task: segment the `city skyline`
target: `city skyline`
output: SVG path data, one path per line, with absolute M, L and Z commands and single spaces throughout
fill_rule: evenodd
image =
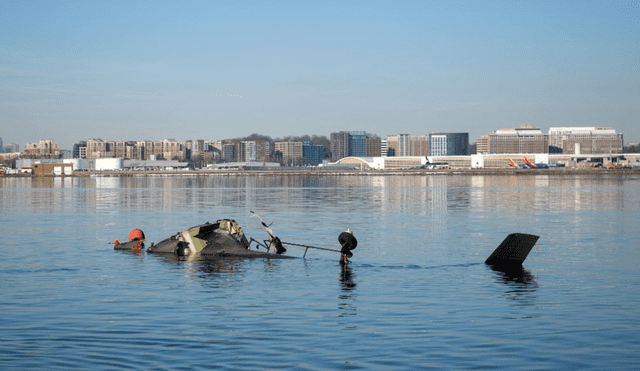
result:
M 210 144 L 216 142 L 220 143 L 229 142 L 252 142 L 256 140 L 266 140 L 277 143 L 280 142 L 312 142 L 318 140 L 324 140 L 328 142 L 335 140 L 334 135 L 342 135 L 360 134 L 365 135 L 367 138 L 374 137 L 384 141 L 394 137 L 396 138 L 404 136 L 411 137 L 426 137 L 448 135 L 465 135 L 469 146 L 475 145 L 480 141 L 493 134 L 500 133 L 508 133 L 523 130 L 531 130 L 550 135 L 554 132 L 561 131 L 561 132 L 578 130 L 579 131 L 602 130 L 615 133 L 620 136 L 623 146 L 631 145 L 635 146 L 638 142 L 632 142 L 623 139 L 625 134 L 610 127 L 552 127 L 546 132 L 529 124 L 524 124 L 519 127 L 507 128 L 498 128 L 489 131 L 472 141 L 466 132 L 454 133 L 448 133 L 440 131 L 431 131 L 425 134 L 405 133 L 400 133 L 381 135 L 364 131 L 347 131 L 343 130 L 327 135 L 311 135 L 305 134 L 298 136 L 272 137 L 267 134 L 253 133 L 249 136 L 241 137 L 217 139 L 191 138 L 187 139 L 165 138 L 152 140 L 135 138 L 120 139 L 85 138 L 72 143 L 71 147 L 91 141 L 98 141 L 106 143 L 133 143 L 156 142 L 175 142 L 185 146 L 189 142 L 194 143 L 201 142 Z M 40 142 L 45 142 L 50 141 L 58 146 L 60 151 L 72 149 L 60 146 L 59 141 L 53 138 L 44 138 L 37 141 L 25 143 L 23 147 L 27 145 L 36 145 Z M 7 145 L 16 145 L 16 143 L 7 143 Z M 0 145 L 3 140 L 0 136 Z
M 0 13 L 0 87 L 0 134 L 7 143 L 25 144 L 48 138 L 60 142 L 60 148 L 69 149 L 74 142 L 98 137 L 104 140 L 221 139 L 244 137 L 256 133 L 276 138 L 346 131 L 364 131 L 382 136 L 399 133 L 426 134 L 432 131 L 468 132 L 471 143 L 494 129 L 530 124 L 546 132 L 550 127 L 575 126 L 609 126 L 624 134 L 626 143 L 640 140 L 639 3 L 635 2 L 535 2 L 531 3 L 465 2 L 368 2 L 299 4 L 290 2 L 240 2 L 224 7 L 214 2 L 163 3 L 147 2 L 81 3 L 7 1 Z

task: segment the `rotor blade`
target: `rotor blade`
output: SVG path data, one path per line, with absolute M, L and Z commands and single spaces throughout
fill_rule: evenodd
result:
M 293 243 L 287 242 L 282 242 L 282 244 L 297 246 L 301 247 L 318 249 L 323 250 L 336 252 L 341 253 L 341 250 L 338 250 L 320 247 L 306 245 Z
M 275 236 L 272 230 L 264 221 L 259 215 L 252 210 L 249 211 L 253 214 L 252 216 L 257 218 L 260 222 L 263 227 L 272 238 L 275 237 Z

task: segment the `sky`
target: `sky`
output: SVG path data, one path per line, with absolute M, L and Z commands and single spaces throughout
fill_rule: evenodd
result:
M 326 135 L 339 131 L 363 131 L 381 136 L 403 133 L 422 135 L 431 132 L 468 132 L 471 142 L 493 130 L 530 124 L 547 132 L 550 126 L 607 126 L 623 133 L 625 144 L 640 141 L 640 1 L 374 1 L 55 1 L 3 0 L 0 4 L 0 137 L 7 143 L 25 144 L 51 138 L 63 149 L 70 149 L 75 142 L 96 138 L 106 140 L 217 140 L 243 137 L 255 133 L 277 138 L 302 135 Z

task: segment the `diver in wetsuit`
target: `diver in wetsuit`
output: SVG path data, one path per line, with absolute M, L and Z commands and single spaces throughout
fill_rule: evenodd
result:
M 355 249 L 357 245 L 357 240 L 354 236 L 352 231 L 349 229 L 346 230 L 339 235 L 338 240 L 342 247 L 341 251 L 340 264 L 345 265 L 351 262 L 347 259 L 353 256 L 351 250 Z

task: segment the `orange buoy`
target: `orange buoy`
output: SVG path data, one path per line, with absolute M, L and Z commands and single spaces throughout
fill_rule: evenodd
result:
M 129 241 L 132 241 L 136 239 L 141 240 L 145 240 L 145 236 L 142 230 L 138 229 L 135 229 L 131 230 L 128 237 L 129 237 Z

